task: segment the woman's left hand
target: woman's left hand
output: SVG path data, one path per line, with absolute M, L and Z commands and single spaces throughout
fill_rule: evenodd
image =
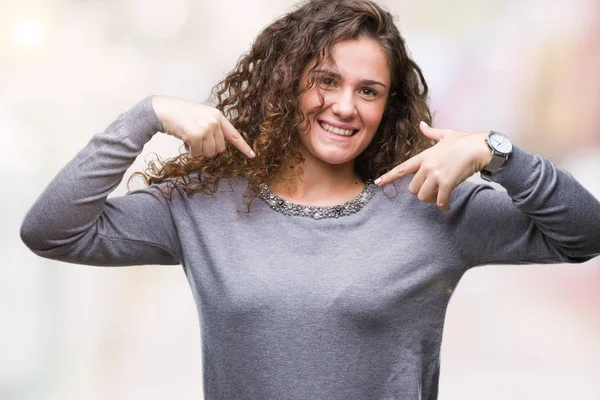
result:
M 450 211 L 449 198 L 453 189 L 462 182 L 488 165 L 492 158 L 492 153 L 486 141 L 489 132 L 468 133 L 449 129 L 440 129 L 432 128 L 422 121 L 419 127 L 425 136 L 438 142 L 432 147 L 427 149 L 397 166 L 376 180 L 377 186 L 382 186 L 412 173 L 416 173 L 409 185 L 408 191 L 421 201 L 429 203 L 437 202 L 437 206 L 442 210 Z

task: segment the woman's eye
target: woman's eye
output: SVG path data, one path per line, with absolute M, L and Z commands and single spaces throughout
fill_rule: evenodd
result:
M 376 93 L 373 89 L 368 88 L 364 88 L 363 90 L 362 88 L 362 93 L 367 96 L 369 97 L 373 97 L 377 95 L 377 91 Z
M 320 80 L 320 84 L 323 86 L 330 87 L 335 86 L 335 80 L 331 78 L 321 78 Z

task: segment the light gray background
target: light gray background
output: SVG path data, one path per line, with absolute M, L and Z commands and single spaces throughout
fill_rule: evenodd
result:
M 35 257 L 22 244 L 17 234 L 23 215 L 51 178 L 91 137 L 148 94 L 164 94 L 204 102 L 211 87 L 230 70 L 261 28 L 293 6 L 293 1 L 91 0 L 6 0 L 0 3 L 0 136 L 2 184 L 0 240 L 0 399 L 202 399 L 200 333 L 192 297 L 181 267 L 98 268 L 63 264 Z M 470 131 L 495 129 L 507 133 L 518 146 L 546 156 L 570 171 L 595 194 L 600 196 L 600 43 L 600 6 L 596 0 L 458 0 L 394 1 L 381 1 L 395 14 L 415 59 L 422 67 L 431 88 L 437 126 Z M 479 267 L 466 275 L 454 294 L 448 313 L 442 352 L 440 400 L 600 398 L 600 261 L 594 260 L 582 265 Z M 156 135 L 130 171 L 144 169 L 144 158 L 152 151 L 167 157 L 176 154 L 179 142 L 165 135 Z M 123 184 L 115 194 L 126 193 Z

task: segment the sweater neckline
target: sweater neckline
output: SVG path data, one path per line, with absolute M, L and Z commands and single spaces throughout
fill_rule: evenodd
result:
M 260 185 L 259 197 L 265 201 L 274 211 L 282 213 L 289 216 L 296 216 L 309 217 L 315 219 L 339 218 L 353 214 L 361 210 L 369 201 L 373 196 L 377 187 L 372 180 L 367 180 L 364 188 L 355 198 L 342 204 L 329 206 L 311 206 L 303 205 L 291 202 L 282 198 L 271 191 L 267 184 Z

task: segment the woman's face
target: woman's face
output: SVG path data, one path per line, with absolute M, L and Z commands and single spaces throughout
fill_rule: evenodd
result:
M 300 131 L 301 146 L 300 150 L 305 158 L 315 158 L 330 164 L 353 163 L 355 158 L 366 149 L 374 137 L 383 115 L 390 86 L 390 71 L 386 57 L 378 42 L 371 38 L 366 37 L 355 40 L 346 40 L 335 45 L 331 52 L 332 63 L 325 60 L 314 71 L 315 85 L 301 96 L 300 107 L 304 115 L 308 118 L 308 111 L 320 104 L 317 87 L 323 96 L 324 102 L 322 111 L 310 117 L 308 127 Z M 310 62 L 303 72 L 300 83 L 303 88 L 307 86 L 309 69 L 315 64 Z

